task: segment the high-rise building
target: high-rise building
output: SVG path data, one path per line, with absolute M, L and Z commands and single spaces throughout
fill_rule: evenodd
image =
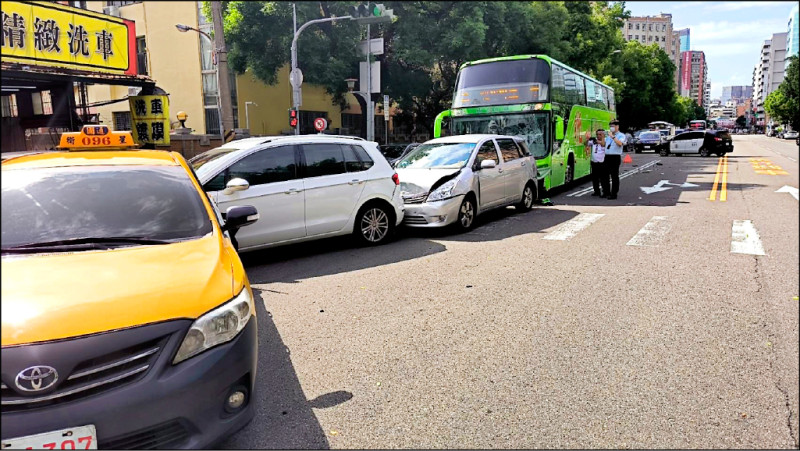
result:
M 655 43 L 666 52 L 670 59 L 676 66 L 675 73 L 676 91 L 680 66 L 679 39 L 678 35 L 673 29 L 671 14 L 661 13 L 656 16 L 647 16 L 631 17 L 624 21 L 622 30 L 623 38 L 627 41 L 636 41 L 645 45 L 649 45 Z
M 679 95 L 692 98 L 701 106 L 706 107 L 710 101 L 710 82 L 708 82 L 708 69 L 706 59 L 703 51 L 687 51 L 681 53 L 680 66 L 680 84 Z
M 764 102 L 767 96 L 776 89 L 780 85 L 784 78 L 785 70 L 785 59 L 787 51 L 787 32 L 772 34 L 772 39 L 765 40 L 762 48 L 759 60 L 755 67 L 753 75 L 753 107 L 756 109 L 757 119 L 756 125 L 763 127 L 769 122 L 764 122 Z
M 793 55 L 797 56 L 800 44 L 800 21 L 798 17 L 798 5 L 796 4 L 790 13 L 787 26 L 786 55 L 787 58 Z
M 745 100 L 751 98 L 753 94 L 753 86 L 724 86 L 721 99 L 722 102 L 734 101 L 736 105 L 744 104 Z
M 680 44 L 680 52 L 689 51 L 690 49 L 690 28 L 686 28 L 677 31 L 679 36 Z

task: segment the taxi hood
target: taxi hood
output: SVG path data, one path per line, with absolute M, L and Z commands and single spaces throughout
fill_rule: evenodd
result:
M 216 232 L 202 238 L 173 244 L 126 247 L 100 251 L 3 256 L 2 261 L 2 281 L 0 287 L 2 303 L 2 347 L 62 339 L 132 327 L 179 318 L 196 318 L 232 298 L 243 285 L 246 275 L 234 266 L 236 262 Z

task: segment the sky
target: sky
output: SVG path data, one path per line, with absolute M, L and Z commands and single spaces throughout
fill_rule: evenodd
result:
M 627 1 L 626 8 L 634 16 L 656 15 L 661 12 L 672 14 L 673 30 L 690 28 L 690 49 L 704 51 L 708 66 L 708 74 L 711 84 L 711 98 L 721 98 L 722 86 L 751 85 L 753 69 L 758 61 L 763 42 L 771 37 L 773 33 L 786 32 L 789 13 L 797 2 L 789 1 L 757 1 L 699 2 L 692 1 L 674 2 L 661 2 Z

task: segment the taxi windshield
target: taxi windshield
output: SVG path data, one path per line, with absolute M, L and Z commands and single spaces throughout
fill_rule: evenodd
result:
M 212 225 L 200 195 L 183 168 L 175 166 L 82 166 L 76 167 L 34 168 L 4 170 L 2 176 L 2 249 L 4 253 L 23 248 L 47 247 L 47 251 L 57 251 L 56 246 L 67 247 L 61 250 L 76 250 L 145 244 L 159 244 L 202 237 L 212 231 Z M 83 249 L 72 249 L 79 244 Z

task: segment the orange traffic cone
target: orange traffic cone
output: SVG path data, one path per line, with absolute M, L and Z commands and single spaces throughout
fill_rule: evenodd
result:
M 628 164 L 633 162 L 632 157 L 628 154 L 627 153 L 623 159 L 623 163 L 624 163 Z

